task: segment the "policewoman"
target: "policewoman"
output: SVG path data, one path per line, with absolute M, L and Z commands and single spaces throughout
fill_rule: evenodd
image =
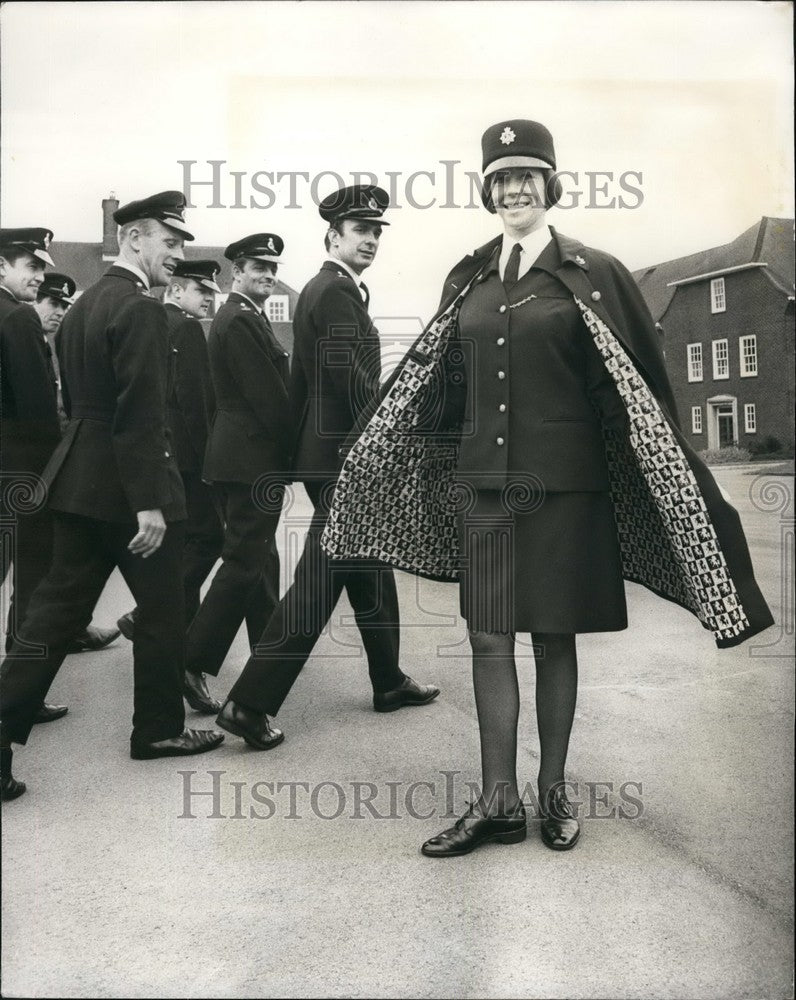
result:
M 468 625 L 482 760 L 482 793 L 455 825 L 422 844 L 428 857 L 465 855 L 485 842 L 515 843 L 526 838 L 526 818 L 515 776 L 520 695 L 515 664 L 515 633 L 531 633 L 536 664 L 536 709 L 541 753 L 538 785 L 542 840 L 551 850 L 569 850 L 579 841 L 580 825 L 566 793 L 565 766 L 577 692 L 577 633 L 619 631 L 627 626 L 623 576 L 691 610 L 722 647 L 737 644 L 771 624 L 772 617 L 757 587 L 737 511 L 724 501 L 710 473 L 679 432 L 676 410 L 652 319 L 630 274 L 616 259 L 557 233 L 546 225 L 546 212 L 560 197 L 552 135 L 542 124 L 516 119 L 489 127 L 482 138 L 485 207 L 500 218 L 504 233 L 461 260 L 446 278 L 440 309 L 388 382 L 378 407 L 364 417 L 339 479 L 323 545 L 335 558 L 371 557 L 435 579 L 459 579 L 462 614 Z

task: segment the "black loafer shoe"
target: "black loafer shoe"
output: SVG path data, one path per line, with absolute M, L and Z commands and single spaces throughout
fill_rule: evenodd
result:
M 84 633 L 74 638 L 66 651 L 70 654 L 101 650 L 111 644 L 120 635 L 120 629 L 100 629 L 90 625 Z
M 18 781 L 10 774 L 0 778 L 0 799 L 3 801 L 10 801 L 22 795 L 26 790 L 26 786 L 24 782 Z
M 43 703 L 34 720 L 34 724 L 50 722 L 61 718 L 67 714 L 68 710 L 68 706 L 59 706 Z
M 268 716 L 248 710 L 228 699 L 216 720 L 217 725 L 228 732 L 244 739 L 247 744 L 257 750 L 271 750 L 284 740 L 283 732 L 271 724 Z
M 184 756 L 203 753 L 211 750 L 220 745 L 224 739 L 224 734 L 213 730 L 198 730 L 186 729 L 179 736 L 159 741 L 149 742 L 141 741 L 131 738 L 130 757 L 137 760 L 145 760 L 166 757 Z
M 207 687 L 206 679 L 203 673 L 196 673 L 186 670 L 184 677 L 183 696 L 192 709 L 203 714 L 214 715 L 220 712 L 222 706 L 220 702 L 212 698 Z
M 123 636 L 130 641 L 133 641 L 135 620 L 135 611 L 123 615 L 120 619 L 117 620 L 117 627 Z
M 567 797 L 563 783 L 551 787 L 545 796 L 540 798 L 542 820 L 541 825 L 541 838 L 545 845 L 552 850 L 563 851 L 573 848 L 579 839 L 580 833 L 580 827 L 573 808 Z
M 401 686 L 390 691 L 380 693 L 374 692 L 373 699 L 374 710 L 378 712 L 391 712 L 406 706 L 424 705 L 435 699 L 440 693 L 440 689 L 432 685 L 420 685 L 407 675 Z
M 519 808 L 509 815 L 485 816 L 473 810 L 472 805 L 467 813 L 458 820 L 453 827 L 426 841 L 421 848 L 421 852 L 428 857 L 450 857 L 468 854 L 482 844 L 489 842 L 512 844 L 524 841 L 527 835 L 526 819 L 524 807 L 520 804 Z

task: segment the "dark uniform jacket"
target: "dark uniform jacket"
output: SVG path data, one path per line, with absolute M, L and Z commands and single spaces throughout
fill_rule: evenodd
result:
M 235 482 L 252 484 L 263 474 L 284 472 L 288 467 L 293 441 L 293 429 L 288 401 L 287 386 L 289 366 L 288 355 L 277 340 L 268 321 L 244 296 L 232 292 L 213 320 L 208 340 L 210 368 L 216 400 L 216 412 L 206 451 L 203 478 L 209 482 Z
M 166 410 L 169 352 L 167 312 L 162 304 L 144 294 L 144 286 L 130 270 L 114 265 L 68 310 L 57 341 L 64 408 L 71 421 L 43 476 L 50 488 L 50 505 L 53 509 L 111 522 L 133 522 L 137 511 L 160 509 L 167 522 L 185 518 L 184 491 L 167 430 Z
M 641 584 L 692 612 L 722 648 L 739 644 L 774 622 L 755 578 L 738 511 L 724 498 L 709 469 L 682 434 L 657 332 L 647 307 L 630 273 L 615 258 L 552 231 L 558 258 L 553 274 L 570 292 L 587 331 L 617 389 L 628 417 L 624 427 L 611 420 L 604 428 L 605 452 L 625 579 Z M 350 449 L 338 481 L 321 545 L 335 559 L 373 559 L 432 578 L 458 580 L 460 570 L 457 519 L 467 507 L 466 497 L 454 482 L 458 473 L 463 387 L 463 359 L 456 359 L 459 309 L 472 281 L 489 263 L 502 238 L 497 238 L 458 263 L 445 281 L 440 310 L 386 383 L 381 400 L 366 410 L 345 446 Z
M 208 434 L 208 428 L 215 410 L 215 402 L 210 373 L 207 345 L 202 325 L 197 319 L 189 316 L 173 303 L 165 303 L 168 320 L 172 370 L 170 380 L 168 400 L 168 422 L 172 437 L 173 450 L 180 471 L 202 472 Z
M 31 305 L 18 302 L 5 288 L 0 287 L 0 406 L 2 418 L 0 433 L 0 464 L 4 471 L 41 473 L 60 439 L 60 430 L 57 407 L 57 391 L 50 350 L 38 315 Z
M 499 489 L 518 474 L 536 478 L 546 491 L 606 491 L 610 487 L 602 429 L 607 424 L 625 426 L 626 413 L 615 386 L 597 350 L 567 287 L 555 276 L 561 264 L 557 244 L 551 241 L 530 269 L 507 294 L 498 272 L 499 245 L 460 309 L 458 345 L 464 357 L 463 384 L 467 391 L 467 412 L 462 414 L 458 475 L 480 489 Z
M 328 260 L 301 291 L 294 315 L 294 353 L 291 371 L 290 397 L 295 420 L 299 429 L 294 468 L 295 479 L 335 477 L 341 461 L 339 450 L 365 406 L 377 396 L 381 367 L 379 338 L 356 283 L 344 268 Z

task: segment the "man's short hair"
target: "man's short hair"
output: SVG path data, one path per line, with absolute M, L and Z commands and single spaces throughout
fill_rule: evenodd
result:
M 184 290 L 188 287 L 188 282 L 192 280 L 191 278 L 183 276 L 179 276 L 171 275 L 168 285 L 169 291 L 173 285 L 177 285 Z
M 118 241 L 120 245 L 129 239 L 130 232 L 134 229 L 140 231 L 143 235 L 148 236 L 155 231 L 157 220 L 151 219 L 142 219 L 126 223 L 119 227 L 118 234 Z
M 0 247 L 0 257 L 4 258 L 11 266 L 14 266 L 20 258 L 27 254 L 30 255 L 30 252 L 18 246 L 11 246 L 9 247 Z
M 329 227 L 324 237 L 324 245 L 327 252 L 329 252 L 331 248 L 331 240 L 329 235 L 332 230 L 343 236 L 343 225 L 346 220 L 338 217 L 334 219 L 329 223 Z

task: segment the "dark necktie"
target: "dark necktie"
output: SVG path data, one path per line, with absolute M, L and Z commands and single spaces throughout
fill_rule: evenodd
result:
M 520 244 L 516 243 L 512 249 L 504 272 L 503 283 L 507 293 L 514 287 L 519 279 L 519 268 L 521 248 Z

